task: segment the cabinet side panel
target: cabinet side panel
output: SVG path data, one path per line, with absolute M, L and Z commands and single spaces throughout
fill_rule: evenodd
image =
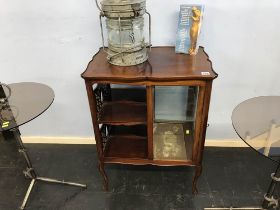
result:
M 203 153 L 205 141 L 207 125 L 208 121 L 208 116 L 210 103 L 211 95 L 212 85 L 212 81 L 207 81 L 206 87 L 204 95 L 205 95 L 204 98 L 203 104 L 204 104 L 203 112 L 202 117 L 203 115 L 202 123 L 200 139 L 199 143 L 198 154 L 198 163 L 201 164 L 203 157 Z
M 154 86 L 147 86 L 146 90 L 147 92 L 147 129 L 148 153 L 148 159 L 152 160 L 153 158 L 153 131 L 154 113 Z
M 203 118 L 204 101 L 205 91 L 205 86 L 199 86 L 199 92 L 197 104 L 196 118 L 195 123 L 195 128 L 194 133 L 195 131 L 194 138 L 193 151 L 192 156 L 192 160 L 196 163 L 198 163 L 198 158 L 199 148 L 201 137 L 202 126 Z
M 90 82 L 85 81 L 87 82 L 85 82 L 87 92 L 89 105 L 91 114 L 92 121 L 95 137 L 97 150 L 99 158 L 100 161 L 103 157 L 102 143 L 101 136 L 97 120 L 97 108 L 96 99 L 94 94 L 92 85 L 94 85 Z

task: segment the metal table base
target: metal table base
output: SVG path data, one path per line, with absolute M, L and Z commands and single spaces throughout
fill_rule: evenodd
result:
M 269 188 L 265 196 L 264 195 L 264 200 L 262 206 L 264 208 L 269 208 L 273 207 L 274 209 L 278 209 L 280 208 L 279 203 L 279 198 L 277 199 L 273 196 L 277 185 L 280 181 L 280 162 L 279 162 L 276 169 L 275 173 L 272 173 L 271 176 L 272 180 L 270 184 Z
M 28 188 L 22 203 L 20 207 L 21 210 L 25 209 L 25 207 L 27 203 L 30 196 L 32 190 L 34 186 L 37 181 L 41 181 L 49 183 L 53 183 L 67 185 L 79 187 L 86 189 L 87 187 L 86 185 L 78 183 L 72 182 L 67 182 L 63 180 L 59 180 L 50 178 L 37 176 L 37 175 L 33 167 L 30 159 L 26 149 L 23 144 L 22 140 L 20 136 L 20 133 L 18 129 L 14 129 L 12 130 L 3 132 L 4 139 L 8 133 L 9 133 L 13 135 L 18 145 L 19 151 L 23 156 L 26 162 L 27 166 L 27 167 L 23 172 L 26 178 L 30 178 L 31 180 L 30 184 Z
M 204 210 L 264 210 L 263 208 L 259 207 L 241 207 L 235 208 L 232 207 L 228 208 L 204 208 Z
M 278 163 L 275 173 L 272 173 L 271 176 L 272 180 L 270 184 L 269 188 L 267 192 L 264 196 L 264 200 L 262 206 L 263 207 L 244 207 L 232 208 L 234 207 L 226 208 L 204 208 L 204 210 L 261 210 L 276 209 L 276 210 L 280 208 L 279 203 L 279 197 L 278 199 L 274 197 L 274 192 L 278 183 L 280 182 L 280 163 Z

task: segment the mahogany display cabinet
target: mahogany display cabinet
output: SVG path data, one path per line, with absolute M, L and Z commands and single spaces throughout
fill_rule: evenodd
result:
M 197 55 L 193 56 L 175 53 L 174 47 L 153 47 L 149 53 L 149 59 L 144 63 L 134 66 L 125 67 L 112 65 L 107 62 L 106 54 L 102 49 L 94 56 L 81 76 L 85 81 L 97 148 L 98 156 L 99 170 L 104 179 L 104 188 L 108 191 L 108 180 L 103 166 L 110 163 L 121 164 L 171 166 L 195 166 L 195 173 L 192 186 L 193 194 L 197 192 L 196 183 L 202 171 L 202 162 L 212 82 L 217 76 L 207 55 L 202 47 L 199 48 Z

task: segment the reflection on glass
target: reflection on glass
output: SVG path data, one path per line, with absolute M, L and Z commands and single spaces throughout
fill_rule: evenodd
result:
M 195 115 L 197 103 L 198 87 L 194 86 L 155 86 L 155 122 L 174 121 L 184 122 L 187 121 L 195 121 Z
M 241 103 L 233 110 L 232 117 L 232 122 L 235 130 L 242 140 L 261 154 L 270 158 L 277 161 L 280 161 L 280 96 L 262 96 L 249 99 Z
M 159 160 L 190 160 L 192 155 L 193 135 L 193 123 L 190 122 L 186 123 L 154 123 L 153 133 L 154 133 L 153 139 L 154 149 L 154 159 Z
M 17 83 L 11 84 L 9 86 L 11 89 L 11 95 L 5 103 L 0 104 L 0 131 L 7 130 L 17 127 L 35 118 L 45 111 L 49 107 L 53 101 L 54 97 L 54 93 L 52 89 L 44 84 L 28 82 L 21 83 Z M 4 98 L 3 97 L 8 94 L 8 89 L 4 88 L 0 85 L 0 97 Z
M 251 146 L 266 156 L 279 156 L 280 154 L 279 147 L 280 149 L 280 126 L 272 122 L 270 128 L 266 131 L 255 136 L 252 137 L 251 138 L 249 130 L 246 134 L 246 136 L 245 141 Z
M 186 158 L 186 152 L 184 148 L 184 137 L 183 128 L 182 124 L 174 124 L 156 123 L 158 124 L 154 124 L 154 155 L 155 159 L 166 159 L 185 160 Z
M 137 17 L 139 18 L 129 19 L 123 19 L 119 21 L 118 19 L 106 19 L 107 24 L 108 36 L 108 42 L 110 49 L 111 49 L 116 52 L 120 52 L 124 49 L 122 48 L 130 49 L 130 51 L 136 51 L 135 46 L 136 47 L 140 48 L 137 50 L 140 50 L 144 44 L 144 37 L 143 32 L 144 22 L 144 18 L 142 17 Z M 120 26 L 121 30 L 119 28 Z
M 197 104 L 198 91 L 198 87 L 194 86 L 155 86 L 155 104 L 154 129 L 153 131 L 154 135 L 153 139 L 154 149 L 154 159 L 159 160 L 177 160 L 182 161 L 191 160 L 192 156 L 192 150 L 194 135 L 194 127 Z

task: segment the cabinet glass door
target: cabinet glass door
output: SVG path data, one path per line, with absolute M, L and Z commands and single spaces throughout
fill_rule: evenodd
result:
M 155 86 L 154 95 L 154 112 L 153 143 L 154 160 L 191 160 L 193 142 L 197 103 L 199 87 L 195 86 Z

